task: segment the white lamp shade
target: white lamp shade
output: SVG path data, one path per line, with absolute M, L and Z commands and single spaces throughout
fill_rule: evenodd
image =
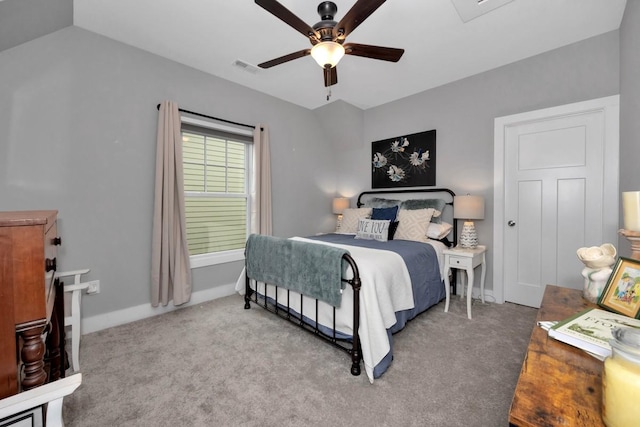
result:
M 469 220 L 472 219 L 484 219 L 484 198 L 480 196 L 475 196 L 468 195 L 464 196 L 454 196 L 454 218 L 465 219 Z
M 344 47 L 340 43 L 329 41 L 321 42 L 313 46 L 311 50 L 311 55 L 318 64 L 324 69 L 328 65 L 332 68 L 336 66 L 345 53 Z
M 349 208 L 349 199 L 347 198 L 334 198 L 333 201 L 333 213 L 338 215 L 342 214 L 345 209 Z
M 624 229 L 632 231 L 640 232 L 640 191 L 633 191 L 629 192 L 622 192 L 624 219 Z

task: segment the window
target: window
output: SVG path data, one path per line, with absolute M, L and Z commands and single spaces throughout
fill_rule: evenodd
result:
M 249 193 L 250 172 L 249 168 L 252 139 L 250 135 L 230 133 L 225 131 L 198 126 L 183 122 L 182 127 L 185 203 L 187 238 L 192 267 L 197 267 L 243 259 L 245 245 L 248 233 Z

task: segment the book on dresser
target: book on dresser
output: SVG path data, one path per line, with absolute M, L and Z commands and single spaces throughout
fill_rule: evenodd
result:
M 611 331 L 615 327 L 627 327 L 640 328 L 640 320 L 615 313 L 596 308 L 589 308 L 558 322 L 549 328 L 548 335 L 557 340 L 581 349 L 585 351 L 598 359 L 603 360 L 611 354 L 611 347 L 609 341 L 612 337 Z

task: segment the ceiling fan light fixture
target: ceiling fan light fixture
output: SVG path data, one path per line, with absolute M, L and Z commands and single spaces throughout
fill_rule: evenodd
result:
M 324 41 L 313 46 L 311 50 L 311 55 L 314 59 L 322 68 L 326 68 L 326 64 L 332 68 L 336 66 L 340 60 L 345 54 L 345 49 L 341 44 L 331 41 Z

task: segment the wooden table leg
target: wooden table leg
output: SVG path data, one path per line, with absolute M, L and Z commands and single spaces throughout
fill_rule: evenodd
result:
M 47 375 L 44 369 L 44 360 L 45 346 L 42 340 L 42 336 L 45 326 L 42 322 L 32 326 L 19 329 L 17 334 L 22 338 L 23 342 L 21 353 L 21 359 L 24 366 L 24 377 L 21 382 L 23 391 L 37 387 L 46 383 Z

